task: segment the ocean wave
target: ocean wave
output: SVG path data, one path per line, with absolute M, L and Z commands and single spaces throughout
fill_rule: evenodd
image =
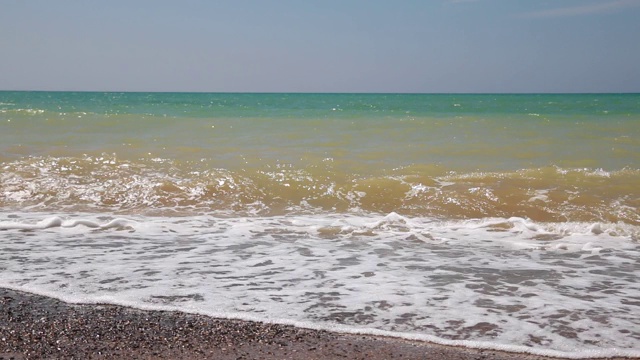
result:
M 0 207 L 40 210 L 61 209 L 153 214 L 170 213 L 179 214 L 215 213 L 269 215 L 327 212 L 350 213 L 354 212 L 397 213 L 410 216 L 427 216 L 456 219 L 521 217 L 544 222 L 598 222 L 640 224 L 640 192 L 634 184 L 640 183 L 640 169 L 606 171 L 599 169 L 569 169 L 549 167 L 506 172 L 459 173 L 436 167 L 399 168 L 379 177 L 341 172 L 325 161 L 304 168 L 280 167 L 229 170 L 204 167 L 200 164 L 178 162 L 160 158 L 141 159 L 137 161 L 125 161 L 106 154 L 101 156 L 67 157 L 29 157 L 0 164 Z

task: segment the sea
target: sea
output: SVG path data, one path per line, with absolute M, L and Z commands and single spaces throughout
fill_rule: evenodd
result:
M 115 304 L 144 309 L 171 310 L 223 318 L 250 320 L 351 333 L 380 335 L 454 345 L 572 358 L 623 356 L 640 358 L 640 94 L 369 94 L 22 92 L 0 91 L 0 287 L 49 296 L 71 303 Z

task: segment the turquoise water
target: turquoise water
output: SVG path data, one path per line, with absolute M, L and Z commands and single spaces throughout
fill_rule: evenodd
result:
M 337 118 L 345 119 L 367 117 L 394 117 L 404 114 L 432 117 L 502 115 L 524 115 L 534 113 L 552 116 L 600 118 L 608 116 L 637 116 L 640 103 L 640 94 L 334 94 L 278 93 L 105 93 L 83 92 L 8 92 L 2 92 L 3 110 L 20 109 L 40 109 L 53 112 L 89 112 L 99 114 L 145 114 L 158 116 L 220 118 L 234 117 L 257 118 Z M 342 111 L 336 114 L 333 109 Z
M 638 111 L 640 100 L 638 95 L 397 95 L 333 94 L 248 94 L 90 93 L 4 92 L 2 98 L 2 155 L 6 156 L 15 151 L 23 155 L 46 154 L 49 149 L 69 148 L 68 152 L 114 153 L 123 158 L 137 158 L 149 153 L 163 157 L 179 159 L 261 157 L 260 166 L 283 160 L 302 167 L 299 154 L 314 157 L 328 156 L 369 173 L 372 167 L 386 169 L 417 164 L 441 165 L 451 170 L 517 170 L 522 168 L 546 166 L 587 167 L 615 170 L 638 166 Z M 46 149 L 14 149 L 15 146 L 34 146 L 38 144 Z M 361 166 L 357 162 L 369 163 L 371 167 Z
M 158 308 L 353 332 L 374 333 L 454 344 L 571 357 L 640 355 L 639 283 L 640 265 L 640 94 L 524 94 L 520 95 L 410 94 L 273 94 L 0 92 L 0 286 L 44 294 L 73 302 L 105 302 L 145 308 Z

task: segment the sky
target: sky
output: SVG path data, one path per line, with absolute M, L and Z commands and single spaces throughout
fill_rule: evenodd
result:
M 640 92 L 640 0 L 275 0 L 111 0 L 107 1 L 67 0 L 0 0 L 0 90 L 252 92 L 332 92 L 437 93 Z

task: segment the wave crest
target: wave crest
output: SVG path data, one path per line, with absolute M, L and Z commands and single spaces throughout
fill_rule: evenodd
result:
M 498 217 L 503 218 L 518 217 L 547 222 L 565 222 L 572 221 L 640 224 L 640 190 L 632 184 L 640 183 L 640 170 L 628 169 L 611 172 L 595 169 L 566 169 L 554 167 L 527 169 L 512 172 L 464 173 L 448 172 L 431 168 L 410 168 L 396 169 L 383 176 L 369 176 L 342 172 L 315 164 L 303 169 L 297 168 L 243 169 L 235 170 L 210 168 L 158 158 L 125 161 L 109 155 L 76 157 L 31 157 L 1 164 L 0 206 L 24 209 L 122 212 L 127 213 L 215 213 L 269 215 L 294 214 L 322 211 L 343 213 L 352 212 L 398 213 L 403 215 L 461 219 Z

